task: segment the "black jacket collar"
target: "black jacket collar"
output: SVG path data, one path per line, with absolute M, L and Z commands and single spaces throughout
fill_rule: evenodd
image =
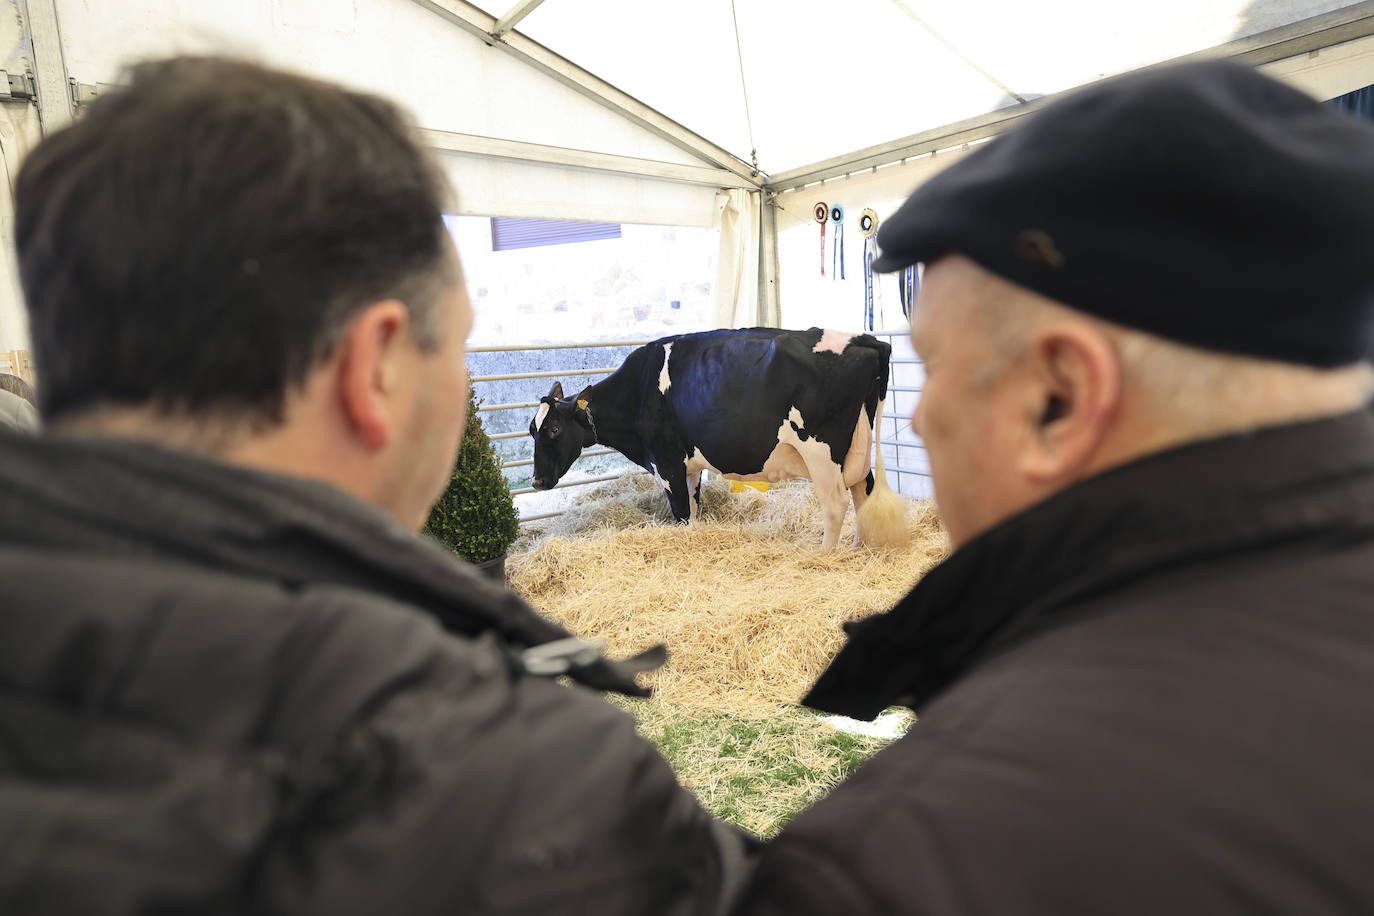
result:
M 846 625 L 850 638 L 802 702 L 818 709 L 869 719 L 894 702 L 918 708 L 993 652 L 1063 622 L 1074 604 L 1154 572 L 1319 535 L 1374 530 L 1374 413 L 1367 411 L 1210 440 L 1155 454 L 1089 479 L 1008 520 L 967 543 L 929 573 L 890 612 Z
M 384 514 L 323 483 L 250 470 L 132 440 L 23 435 L 0 430 L 0 517 L 27 519 L 23 532 L 0 529 L 0 543 L 157 559 L 277 582 L 288 588 L 326 583 L 362 590 L 428 611 L 449 631 L 469 636 L 493 632 L 517 650 L 564 639 L 571 634 L 539 615 L 511 591 L 500 587 L 435 543 L 414 535 Z M 570 674 L 591 686 L 642 695 L 632 676 L 645 665 L 602 660 Z

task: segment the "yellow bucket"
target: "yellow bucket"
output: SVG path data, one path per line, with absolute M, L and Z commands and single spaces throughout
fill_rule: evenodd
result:
M 742 492 L 747 488 L 752 488 L 759 491 L 766 491 L 770 488 L 770 483 L 766 481 L 731 481 L 731 491 L 737 493 Z

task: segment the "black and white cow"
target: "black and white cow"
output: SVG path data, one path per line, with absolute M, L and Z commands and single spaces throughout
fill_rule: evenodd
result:
M 850 496 L 856 508 L 856 543 L 879 545 L 905 538 L 904 501 L 887 487 L 878 448 L 877 478 L 870 470 L 870 452 L 887 391 L 891 346 L 873 337 L 812 328 L 804 331 L 758 328 L 714 331 L 666 337 L 634 350 L 616 372 L 572 398 L 564 398 L 561 383 L 555 383 L 529 426 L 534 442 L 534 488 L 551 489 L 585 448 L 597 443 L 612 447 L 654 475 L 667 492 L 672 513 L 679 522 L 698 517 L 701 471 L 708 469 L 730 479 L 777 481 L 798 476 L 811 479 L 823 511 L 823 549 L 835 547 Z

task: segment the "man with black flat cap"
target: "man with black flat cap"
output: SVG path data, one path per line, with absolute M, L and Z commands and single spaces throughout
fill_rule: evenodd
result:
M 893 703 L 918 711 L 912 731 L 788 828 L 768 851 L 744 905 L 745 913 L 1349 913 L 1374 911 L 1374 417 L 1369 408 L 1374 378 L 1367 360 L 1374 331 L 1374 130 L 1236 63 L 1210 62 L 1163 68 L 1099 83 L 1052 104 L 924 184 L 881 230 L 879 270 L 928 265 L 911 331 L 928 376 L 912 423 L 928 447 L 935 492 L 955 550 L 889 613 L 850 626 L 850 639 L 805 700 L 820 709 L 869 718 Z

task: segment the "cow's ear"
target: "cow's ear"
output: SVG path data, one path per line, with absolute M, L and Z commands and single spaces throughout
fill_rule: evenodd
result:
M 581 426 L 589 431 L 593 431 L 591 419 L 587 409 L 588 408 L 590 393 L 590 386 L 586 387 L 578 394 L 576 400 L 576 408 L 573 415 L 574 418 Z
M 562 399 L 564 396 L 561 382 L 555 382 L 550 390 L 548 397 L 558 399 Z

